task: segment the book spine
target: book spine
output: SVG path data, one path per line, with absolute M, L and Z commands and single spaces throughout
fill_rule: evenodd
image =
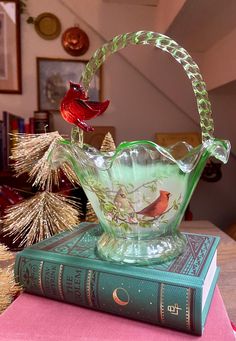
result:
M 11 163 L 10 157 L 12 153 L 12 149 L 16 144 L 18 140 L 18 138 L 16 134 L 24 132 L 24 119 L 18 116 L 5 111 L 3 113 L 3 153 L 4 165 L 4 169 L 8 169 Z
M 19 122 L 18 118 L 13 118 L 10 123 L 10 129 L 9 134 L 12 134 L 9 137 L 10 141 L 10 145 L 9 156 L 13 155 L 12 154 L 12 149 L 16 146 L 18 139 L 17 135 L 15 135 L 19 133 Z M 10 165 L 10 160 L 8 157 L 9 163 Z
M 49 113 L 47 112 L 36 112 L 35 110 L 34 115 L 34 133 L 39 134 L 44 133 L 48 131 L 50 131 L 49 122 Z
M 35 132 L 34 124 L 35 126 L 34 121 L 34 117 L 30 117 L 29 120 L 29 132 L 30 134 L 34 134 Z
M 2 139 L 3 147 L 3 169 L 6 170 L 8 169 L 8 162 L 10 146 L 9 139 L 9 129 L 10 131 L 9 122 L 9 113 L 5 111 L 3 111 L 3 134 Z
M 52 259 L 43 260 L 33 256 L 25 255 L 21 253 L 16 256 L 15 271 L 16 280 L 23 286 L 26 292 L 90 308 L 99 310 L 118 315 L 184 331 L 195 334 L 201 335 L 202 331 L 201 322 L 201 294 L 201 289 L 166 283 L 125 275 L 113 273 L 81 267 L 79 264 L 74 266 L 63 264 Z
M 24 118 L 19 117 L 18 122 L 18 129 L 19 133 L 25 133 L 25 122 Z
M 0 170 L 3 170 L 4 168 L 4 158 L 3 143 L 3 123 L 4 122 L 0 121 Z

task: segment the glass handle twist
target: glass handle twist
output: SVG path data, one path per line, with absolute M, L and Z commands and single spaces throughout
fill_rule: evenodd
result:
M 105 61 L 107 57 L 129 45 L 151 45 L 157 47 L 173 56 L 175 60 L 181 64 L 192 84 L 192 86 L 195 96 L 200 119 L 200 124 L 202 132 L 202 143 L 213 138 L 214 126 L 212 117 L 211 106 L 206 88 L 206 85 L 202 77 L 198 65 L 193 60 L 186 50 L 169 37 L 159 33 L 148 31 L 139 31 L 137 32 L 128 33 L 117 36 L 97 50 L 87 64 L 83 73 L 82 74 L 80 82 L 86 91 L 88 91 L 90 83 L 94 75 L 103 62 Z

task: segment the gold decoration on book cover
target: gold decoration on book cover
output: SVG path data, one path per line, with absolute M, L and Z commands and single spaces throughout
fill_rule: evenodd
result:
M 130 298 L 128 293 L 127 290 L 121 287 L 119 287 L 114 290 L 112 295 L 113 299 L 115 302 L 116 303 L 121 306 L 125 306 L 129 304 Z M 125 298 L 125 300 L 121 298 L 121 293 Z

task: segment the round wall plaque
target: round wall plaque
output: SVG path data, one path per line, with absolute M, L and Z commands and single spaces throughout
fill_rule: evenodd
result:
M 58 37 L 61 31 L 61 24 L 59 20 L 55 15 L 51 13 L 46 12 L 44 13 L 43 13 L 38 16 L 37 17 L 34 22 L 34 26 L 36 31 L 40 36 L 41 37 L 48 40 L 54 39 Z
M 78 27 L 73 27 L 69 28 L 63 33 L 62 38 L 62 45 L 66 52 L 73 56 L 78 56 L 82 55 L 88 50 L 89 46 L 89 39 L 86 33 Z

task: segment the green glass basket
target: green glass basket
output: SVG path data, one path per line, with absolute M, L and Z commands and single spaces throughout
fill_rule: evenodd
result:
M 162 147 L 148 140 L 121 143 L 114 152 L 105 153 L 85 144 L 77 143 L 75 138 L 60 147 L 65 158 L 70 164 L 77 176 L 95 212 L 104 231 L 97 244 L 97 251 L 103 259 L 124 263 L 143 264 L 161 263 L 179 255 L 185 248 L 185 238 L 178 230 L 179 225 L 206 163 L 207 159 L 212 156 L 226 163 L 229 155 L 230 145 L 228 141 L 218 140 L 213 137 L 213 120 L 211 114 L 211 107 L 206 88 L 198 67 L 187 52 L 174 41 L 167 36 L 153 32 L 142 31 L 119 35 L 96 51 L 82 74 L 81 83 L 85 90 L 88 91 L 90 82 L 98 69 L 108 56 L 129 45 L 152 45 L 172 55 L 183 67 L 191 83 L 196 99 L 202 133 L 202 144 L 195 148 L 183 141 L 168 148 Z M 175 158 L 176 151 L 182 149 L 182 157 Z M 78 134 L 78 128 L 74 128 L 72 136 Z

